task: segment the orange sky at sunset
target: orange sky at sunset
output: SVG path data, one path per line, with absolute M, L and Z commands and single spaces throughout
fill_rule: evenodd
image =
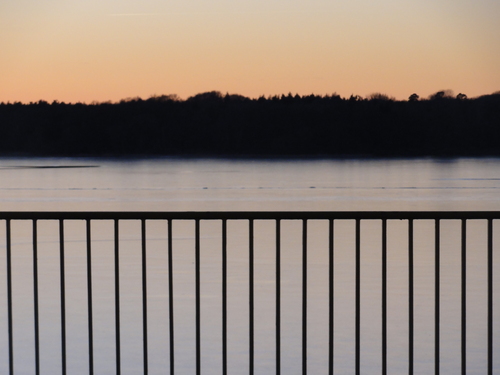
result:
M 215 90 L 255 97 L 286 93 L 311 94 L 368 95 L 377 91 L 404 100 L 414 91 L 423 97 L 446 88 L 472 97 L 500 90 L 500 1 L 496 0 L 349 0 L 265 0 L 206 0 L 3 0 L 0 4 L 0 102 L 55 100 L 69 102 L 116 101 L 128 97 L 175 94 L 185 98 L 201 92 Z

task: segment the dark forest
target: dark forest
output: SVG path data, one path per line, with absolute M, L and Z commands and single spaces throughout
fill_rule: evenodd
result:
M 355 95 L 345 99 L 337 95 L 323 96 L 311 96 L 286 95 L 253 99 L 216 92 L 202 93 L 182 101 L 176 95 L 129 99 L 114 103 L 71 104 L 41 101 L 34 103 L 0 103 L 0 156 L 79 156 L 102 157 L 155 157 L 164 156 L 197 157 L 277 158 L 298 157 L 338 158 L 351 157 L 457 157 L 500 156 L 500 92 L 471 99 L 462 94 L 452 96 L 442 91 L 422 100 L 415 93 L 402 102 L 376 93 L 365 99 Z

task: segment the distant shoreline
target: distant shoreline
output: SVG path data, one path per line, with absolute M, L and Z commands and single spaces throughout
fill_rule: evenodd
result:
M 252 99 L 237 95 L 223 95 L 218 92 L 208 92 L 183 100 L 170 96 L 125 100 L 118 103 L 73 104 L 40 102 L 27 104 L 17 103 L 0 103 L 0 157 L 72 157 L 139 158 L 158 157 L 250 159 L 413 158 L 500 157 L 500 93 L 469 99 L 461 94 L 451 98 L 443 91 L 424 101 L 413 95 L 406 101 L 398 101 L 377 93 L 366 100 L 355 95 L 345 99 L 338 96 L 280 96 Z

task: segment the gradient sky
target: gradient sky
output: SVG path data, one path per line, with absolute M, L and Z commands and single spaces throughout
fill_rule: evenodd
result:
M 129 97 L 174 94 L 184 98 L 201 92 L 215 90 L 253 97 L 286 93 L 311 94 L 368 95 L 377 91 L 403 100 L 414 92 L 423 97 L 446 88 L 472 97 L 500 90 L 500 0 L 192 0 L 0 0 L 0 102 L 55 100 L 69 102 L 115 101 Z

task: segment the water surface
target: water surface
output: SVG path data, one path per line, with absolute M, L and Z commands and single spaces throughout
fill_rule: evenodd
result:
M 500 210 L 500 159 L 418 160 L 344 160 L 264 161 L 194 160 L 167 159 L 128 161 L 81 159 L 1 159 L 0 164 L 0 206 L 2 211 L 79 210 L 195 211 L 224 210 Z M 96 374 L 114 373 L 114 329 L 113 222 L 92 222 Z M 120 223 L 120 269 L 121 273 L 122 365 L 124 374 L 138 374 L 142 367 L 141 347 L 140 222 Z M 247 374 L 248 357 L 248 222 L 228 222 L 229 373 Z M 65 223 L 67 292 L 68 371 L 73 374 L 88 373 L 87 341 L 85 229 L 83 221 Z M 309 222 L 308 260 L 309 286 L 308 366 L 310 373 L 321 374 L 327 371 L 328 322 L 328 222 Z M 407 372 L 408 306 L 408 222 L 391 220 L 388 226 L 389 328 L 389 374 Z M 202 256 L 202 366 L 204 374 L 221 374 L 221 222 L 201 222 Z M 168 367 L 168 274 L 166 222 L 147 222 L 150 374 L 163 374 Z M 354 364 L 354 223 L 348 220 L 335 222 L 335 374 L 352 374 Z M 174 222 L 174 282 L 177 374 L 194 373 L 194 222 Z M 255 222 L 256 374 L 270 374 L 274 372 L 275 241 L 274 222 Z M 381 223 L 377 221 L 362 222 L 362 372 L 369 374 L 381 373 L 381 326 Z M 43 221 L 39 224 L 39 247 L 42 374 L 60 372 L 59 263 L 58 222 Z M 15 366 L 19 373 L 33 373 L 33 298 L 31 222 L 12 222 Z M 427 374 L 433 372 L 434 266 L 434 222 L 418 220 L 415 224 L 415 374 Z M 282 222 L 282 361 L 284 373 L 299 374 L 301 335 L 301 222 Z M 457 374 L 460 364 L 460 222 L 444 220 L 442 227 L 442 374 Z M 468 224 L 468 370 L 472 375 L 486 372 L 486 222 L 473 221 Z M 7 371 L 6 310 L 1 308 L 0 350 L 2 373 Z M 0 306 L 6 305 L 5 256 L 0 256 Z M 0 250 L 5 253 L 5 225 L 0 228 Z M 500 274 L 499 262 L 495 260 L 495 275 Z M 495 327 L 495 340 L 500 337 L 498 323 Z M 495 236 L 500 236 L 499 224 L 495 224 Z
M 189 160 L 170 159 L 127 161 L 56 159 L 1 159 L 0 164 L 0 203 L 3 210 L 156 210 L 330 210 L 500 210 L 500 159 L 416 160 L 349 160 L 267 161 Z

